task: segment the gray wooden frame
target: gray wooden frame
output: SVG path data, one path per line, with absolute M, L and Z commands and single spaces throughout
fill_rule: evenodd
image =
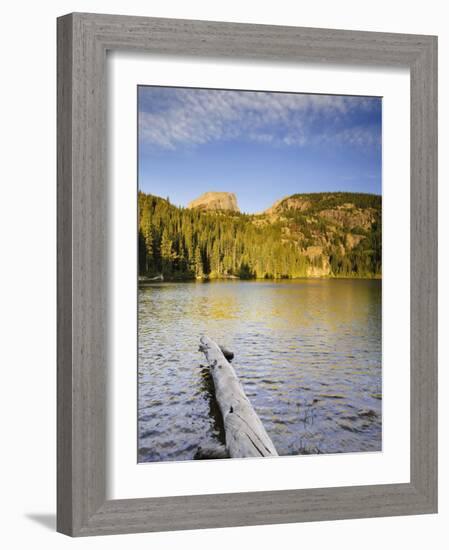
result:
M 74 536 L 217 527 L 431 513 L 437 511 L 437 37 L 429 36 L 209 22 L 75 13 L 58 18 L 58 450 L 57 531 Z M 107 50 L 133 50 L 142 52 L 209 57 L 388 65 L 409 67 L 411 74 L 411 459 L 411 483 L 331 488 L 117 500 L 106 500 L 106 381 L 108 360 L 107 351 L 107 257 L 106 96 L 105 60 Z

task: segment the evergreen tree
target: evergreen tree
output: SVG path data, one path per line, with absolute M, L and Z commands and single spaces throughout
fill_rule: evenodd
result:
M 332 276 L 348 276 L 367 277 L 380 275 L 382 258 L 381 205 L 379 197 L 361 194 L 339 193 L 322 193 L 299 196 L 308 202 L 307 210 L 290 208 L 283 210 L 282 216 L 274 220 L 232 212 L 211 212 L 178 208 L 161 198 L 139 192 L 139 228 L 138 237 L 139 259 L 139 272 L 142 276 L 163 273 L 167 278 L 224 277 L 235 275 L 244 278 L 294 278 L 308 276 L 311 269 L 329 269 Z M 366 210 L 374 221 L 371 225 L 362 227 L 351 222 L 349 203 Z M 336 223 L 328 213 L 333 207 L 339 215 L 349 212 L 343 223 Z
M 200 248 L 198 245 L 196 248 L 195 255 L 195 259 L 194 263 L 195 267 L 195 276 L 198 278 L 202 278 L 204 275 L 203 262 Z
M 169 237 L 167 229 L 165 228 L 162 234 L 160 250 L 161 250 L 162 269 L 163 275 L 170 275 L 172 272 L 172 266 L 174 258 L 172 247 L 172 241 Z

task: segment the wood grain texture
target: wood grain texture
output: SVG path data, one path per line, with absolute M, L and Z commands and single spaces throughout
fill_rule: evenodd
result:
M 437 508 L 437 38 L 430 36 L 364 32 L 86 14 L 71 14 L 58 19 L 58 511 L 58 531 L 74 536 L 295 522 L 394 515 L 432 513 Z M 405 484 L 173 497 L 106 501 L 106 391 L 108 356 L 107 250 L 108 234 L 105 109 L 106 105 L 106 52 L 111 49 L 188 56 L 274 60 L 280 63 L 309 61 L 326 63 L 405 66 L 411 70 L 411 482 Z
M 226 359 L 220 347 L 208 336 L 202 336 L 200 350 L 205 354 L 214 384 L 215 394 L 221 413 L 226 436 L 226 448 L 230 458 L 267 457 L 279 456 L 276 449 L 260 419 L 246 395 L 234 369 Z
M 72 203 L 71 182 L 72 153 L 71 146 L 72 106 L 72 58 L 71 54 L 72 40 L 72 26 L 71 17 L 58 20 L 57 66 L 58 75 L 57 82 L 57 94 L 58 98 L 57 113 L 58 154 L 57 163 L 57 281 L 57 316 L 58 320 L 57 343 L 57 473 L 57 498 L 58 504 L 57 529 L 62 532 L 70 533 L 72 529 L 72 505 L 73 501 L 72 482 L 72 436 L 71 432 L 73 407 L 71 371 L 72 359 L 72 299 L 71 288 L 72 258 L 71 207 Z
M 416 489 L 424 493 L 437 511 L 437 410 L 438 406 L 437 373 L 438 304 L 437 289 L 438 239 L 437 178 L 437 46 L 436 40 L 421 52 L 411 67 L 411 297 L 411 482 Z

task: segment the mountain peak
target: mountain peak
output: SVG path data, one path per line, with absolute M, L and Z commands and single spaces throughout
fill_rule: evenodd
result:
M 230 192 L 217 192 L 212 191 L 204 193 L 199 197 L 190 202 L 187 207 L 191 209 L 194 208 L 204 210 L 225 210 L 239 212 L 236 195 Z

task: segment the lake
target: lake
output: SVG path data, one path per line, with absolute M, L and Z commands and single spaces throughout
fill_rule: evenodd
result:
M 219 411 L 213 396 L 213 387 L 204 355 L 198 351 L 200 335 L 206 334 L 235 353 L 233 365 L 248 396 L 280 455 L 380 451 L 382 440 L 381 311 L 381 281 L 350 279 L 306 279 L 291 281 L 231 281 L 156 283 L 139 288 L 138 440 L 139 462 L 186 460 L 193 458 L 198 447 L 225 441 Z

